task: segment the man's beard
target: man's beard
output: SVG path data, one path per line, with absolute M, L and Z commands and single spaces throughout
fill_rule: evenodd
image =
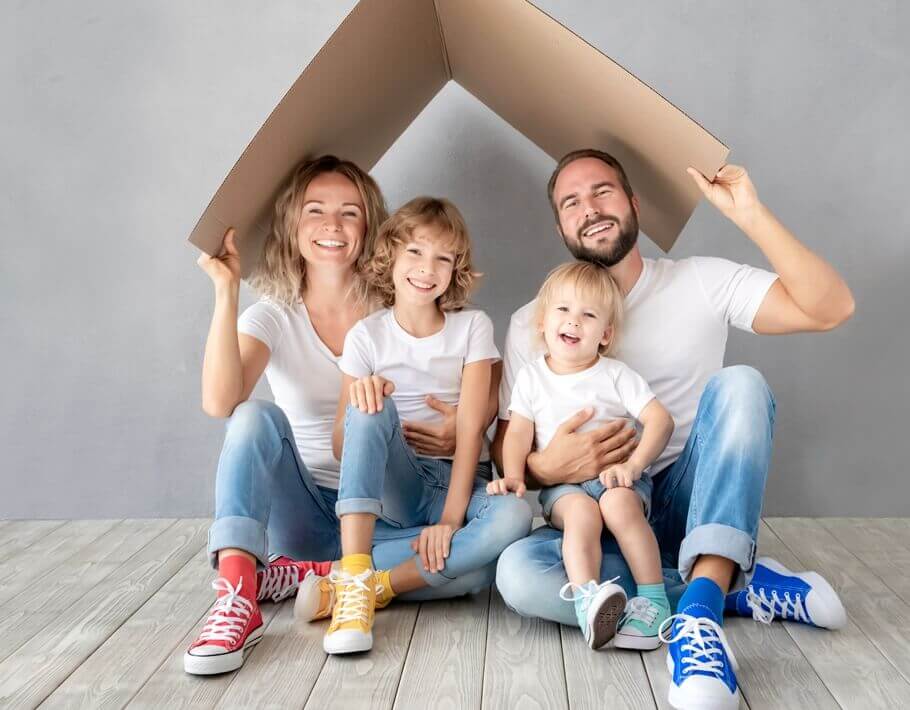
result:
M 570 241 L 563 233 L 563 238 L 567 248 L 576 259 L 594 263 L 603 267 L 611 267 L 620 262 L 631 250 L 637 242 L 639 227 L 637 216 L 633 209 L 629 215 L 628 219 L 624 222 L 614 215 L 600 215 L 593 219 L 586 221 L 578 230 L 575 241 Z M 584 245 L 582 233 L 591 226 L 605 220 L 613 220 L 618 227 L 618 234 L 612 242 L 598 247 L 588 247 Z

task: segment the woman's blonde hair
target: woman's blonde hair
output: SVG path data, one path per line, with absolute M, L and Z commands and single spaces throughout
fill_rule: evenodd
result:
M 362 274 L 365 265 L 370 258 L 378 229 L 388 215 L 382 193 L 373 178 L 355 164 L 332 155 L 326 155 L 300 163 L 280 192 L 275 204 L 271 230 L 263 246 L 261 258 L 250 279 L 250 284 L 261 294 L 290 306 L 301 300 L 305 287 L 306 262 L 300 252 L 297 236 L 306 190 L 314 178 L 326 173 L 337 173 L 349 179 L 358 189 L 364 206 L 366 228 L 361 252 L 354 266 L 355 277 L 353 292 L 359 303 L 366 305 L 368 290 Z
M 558 289 L 564 285 L 572 285 L 581 298 L 590 300 L 603 308 L 612 329 L 608 343 L 599 345 L 598 352 L 603 357 L 615 352 L 623 318 L 623 298 L 619 287 L 606 269 L 589 262 L 577 261 L 563 264 L 553 269 L 546 278 L 537 295 L 535 314 L 535 340 L 538 345 L 543 341 L 542 326 L 548 308 L 551 304 Z
M 418 197 L 408 202 L 392 214 L 381 226 L 377 235 L 371 258 L 366 265 L 365 274 L 374 296 L 387 308 L 395 303 L 393 268 L 399 249 L 412 242 L 415 229 L 419 227 L 436 227 L 445 243 L 456 254 L 451 281 L 445 292 L 437 298 L 437 304 L 442 311 L 458 311 L 465 306 L 478 278 L 482 275 L 473 271 L 470 238 L 463 217 L 453 203 L 444 198 Z

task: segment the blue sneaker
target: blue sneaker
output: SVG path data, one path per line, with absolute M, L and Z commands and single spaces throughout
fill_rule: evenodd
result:
M 671 677 L 668 699 L 669 705 L 680 710 L 737 710 L 741 701 L 735 674 L 738 667 L 732 651 L 727 642 L 722 628 L 710 618 L 676 614 L 665 621 L 660 630 L 660 639 L 668 644 L 667 664 Z
M 754 571 L 745 589 L 727 595 L 724 608 L 741 616 L 752 616 L 755 620 L 768 624 L 776 618 L 804 623 L 827 629 L 840 629 L 846 625 L 847 617 L 846 612 L 837 594 L 828 582 L 816 572 L 793 572 L 771 558 L 762 557 L 757 560 Z

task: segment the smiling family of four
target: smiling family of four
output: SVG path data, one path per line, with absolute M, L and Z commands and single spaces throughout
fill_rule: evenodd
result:
M 716 258 L 646 259 L 638 251 L 639 202 L 621 164 L 606 152 L 584 148 L 560 160 L 546 188 L 558 231 L 575 260 L 552 270 L 535 299 L 513 314 L 501 359 L 487 314 L 467 307 L 476 279 L 468 230 L 456 206 L 444 199 L 416 197 L 388 217 L 380 190 L 371 177 L 351 163 L 328 155 L 299 165 L 276 201 L 273 226 L 250 282 L 262 298 L 239 315 L 240 258 L 230 229 L 219 254 L 198 259 L 215 286 L 215 306 L 203 366 L 203 408 L 211 416 L 230 417 L 216 476 L 216 512 L 208 543 L 218 598 L 184 661 L 187 673 L 210 674 L 235 670 L 264 633 L 259 603 L 297 595 L 295 613 L 303 621 L 332 617 L 323 642 L 327 654 L 370 650 L 374 613 L 396 599 L 423 600 L 456 597 L 495 585 L 513 611 L 580 627 L 590 647 L 652 649 L 667 643 L 671 706 L 737 708 L 736 662 L 721 628 L 725 612 L 839 628 L 847 619 L 836 593 L 818 574 L 792 572 L 755 551 L 772 443 L 775 403 L 768 383 L 753 367 L 722 365 L 729 326 L 761 334 L 832 330 L 852 315 L 851 291 L 832 267 L 796 239 L 761 202 L 745 170 L 728 164 L 711 178 L 688 171 L 708 200 L 759 246 L 773 272 Z M 527 486 L 538 488 L 547 524 L 531 532 L 532 512 L 524 497 Z M 264 372 L 275 403 L 249 399 Z M 496 420 L 495 439 L 485 436 Z

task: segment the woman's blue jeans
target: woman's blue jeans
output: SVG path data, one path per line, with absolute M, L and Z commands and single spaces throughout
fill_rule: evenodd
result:
M 316 485 L 299 455 L 290 425 L 284 412 L 275 404 L 260 400 L 250 400 L 238 405 L 228 422 L 225 440 L 217 470 L 215 520 L 209 531 L 208 549 L 212 565 L 217 567 L 217 552 L 228 547 L 250 552 L 263 567 L 271 554 L 285 555 L 293 559 L 328 560 L 338 559 L 341 555 L 339 523 L 335 511 L 337 491 Z M 423 525 L 404 528 L 392 526 L 378 520 L 372 554 L 376 568 L 389 569 L 414 556 L 409 543 L 419 535 Z M 425 588 L 403 595 L 404 599 L 418 600 L 453 597 L 482 590 L 491 584 L 496 573 L 494 557 L 441 586 Z M 530 510 L 525 513 L 524 531 L 513 532 L 499 549 L 526 534 L 530 524 Z M 525 503 L 513 508 L 520 511 Z
M 678 460 L 655 476 L 650 521 L 660 547 L 667 591 L 674 609 L 699 555 L 712 554 L 735 561 L 739 570 L 731 590 L 741 588 L 754 563 L 763 496 L 771 456 L 775 402 L 766 380 L 756 369 L 745 366 L 726 367 L 710 379 L 700 399 L 691 434 Z M 575 626 L 574 605 L 559 598 L 559 589 L 568 581 L 562 557 L 562 531 L 543 526 L 505 550 L 498 564 L 497 585 L 507 605 L 521 615 L 543 618 Z M 602 537 L 603 556 L 601 580 L 617 577 L 628 594 L 635 595 L 635 583 L 614 538 L 607 533 Z
M 378 516 L 373 555 L 378 566 L 377 550 L 385 545 L 396 544 L 403 560 L 410 551 L 410 543 L 423 526 L 437 524 L 441 518 L 449 488 L 452 464 L 449 460 L 417 456 L 407 443 L 402 432 L 396 406 L 390 398 L 384 398 L 382 411 L 370 415 L 348 405 L 345 417 L 344 442 L 338 498 L 335 509 L 338 516 L 355 513 L 370 513 Z M 491 463 L 478 463 L 472 492 L 465 514 L 465 523 L 452 537 L 449 555 L 441 572 L 427 572 L 418 558 L 417 569 L 431 587 L 447 586 L 460 577 L 494 564 L 502 551 L 512 543 L 526 536 L 530 530 L 532 518 L 530 506 L 525 501 L 514 496 L 490 496 L 485 491 L 491 475 Z

